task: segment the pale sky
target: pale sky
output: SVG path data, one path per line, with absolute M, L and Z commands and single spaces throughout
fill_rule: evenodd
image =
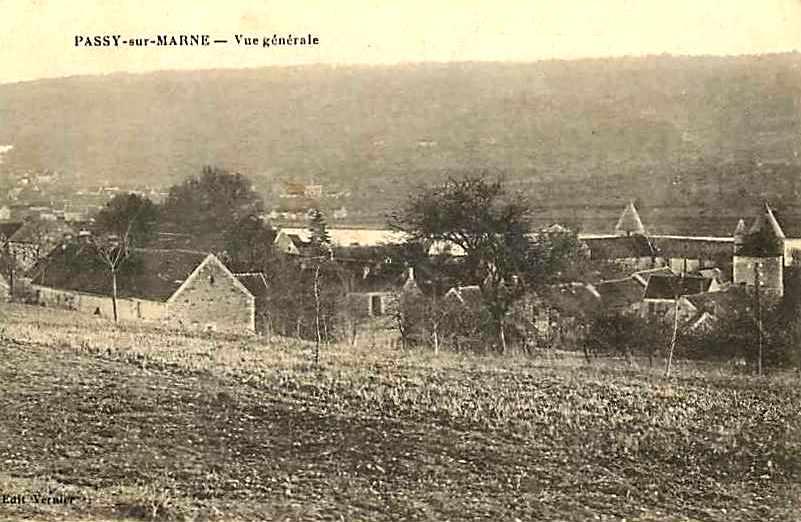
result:
M 209 0 L 0 0 L 0 82 L 123 71 L 134 72 L 170 69 L 233 68 L 312 63 L 343 64 L 376 64 L 435 61 L 533 61 L 542 59 L 654 54 L 729 55 L 801 50 L 801 0 L 394 0 L 287 0 L 281 1 Z M 74 35 L 122 34 L 124 38 L 162 34 L 209 33 L 211 37 L 233 39 L 234 34 L 262 36 L 311 33 L 321 39 L 317 47 L 244 48 L 230 45 L 199 48 L 75 48 Z

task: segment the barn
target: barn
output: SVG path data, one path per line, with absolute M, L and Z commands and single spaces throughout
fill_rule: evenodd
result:
M 255 333 L 255 297 L 241 281 L 213 254 L 188 250 L 134 249 L 130 259 L 121 266 L 117 279 L 117 315 L 120 320 L 154 322 L 181 329 L 241 333 Z M 32 269 L 30 274 L 33 292 L 32 298 L 36 304 L 70 309 L 100 317 L 113 318 L 112 279 L 107 268 L 99 262 L 89 246 L 58 249 Z

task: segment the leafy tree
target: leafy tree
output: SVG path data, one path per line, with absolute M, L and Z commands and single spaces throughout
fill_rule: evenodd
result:
M 200 176 L 190 178 L 170 189 L 168 197 L 163 206 L 163 221 L 168 227 L 198 236 L 205 236 L 213 234 L 222 235 L 234 229 L 238 223 L 249 216 L 260 215 L 263 211 L 263 200 L 253 189 L 249 180 L 240 174 L 233 174 L 220 168 L 205 166 Z
M 154 237 L 158 224 L 159 214 L 157 206 L 148 199 L 132 193 L 116 196 L 105 205 L 95 217 L 95 227 L 97 235 L 113 235 L 121 238 L 125 237 L 131 245 L 142 246 Z
M 554 225 L 540 230 L 533 236 L 529 262 L 531 263 L 530 274 L 536 274 L 538 278 L 530 278 L 531 282 L 537 284 L 578 281 L 595 278 L 596 264 L 591 262 L 589 249 L 585 243 L 580 240 L 577 231 L 558 225 Z
M 226 235 L 225 246 L 225 260 L 227 265 L 236 272 L 263 271 L 273 264 L 275 255 L 273 244 L 276 234 L 270 225 L 264 222 L 259 216 L 250 214 L 244 217 L 238 221 Z
M 506 346 L 504 323 L 510 307 L 524 292 L 524 281 L 532 252 L 528 217 L 530 212 L 521 197 L 508 194 L 501 181 L 488 181 L 480 177 L 467 177 L 462 179 L 452 179 L 444 184 L 418 191 L 410 196 L 404 207 L 390 217 L 390 227 L 407 233 L 412 241 L 426 242 L 439 241 L 456 245 L 464 251 L 467 269 L 479 284 L 484 304 L 490 316 L 500 349 L 505 352 Z
M 585 355 L 589 361 L 591 355 L 616 355 L 623 356 L 630 364 L 632 355 L 647 356 L 649 361 L 649 366 L 653 366 L 653 359 L 659 352 L 664 342 L 665 337 L 669 335 L 669 326 L 663 321 L 656 319 L 618 312 L 609 312 L 596 315 L 589 324 L 589 329 L 583 341 L 583 347 Z

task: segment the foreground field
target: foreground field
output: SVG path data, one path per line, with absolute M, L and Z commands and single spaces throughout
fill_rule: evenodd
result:
M 380 338 L 364 337 L 358 347 L 326 347 L 320 367 L 309 365 L 309 346 L 276 341 L 191 337 L 128 326 L 117 327 L 68 313 L 5 305 L 0 350 L 0 495 L 76 497 L 72 504 L 0 503 L 0 519 L 33 519 L 340 520 L 788 520 L 801 520 L 801 381 L 794 375 L 760 379 L 680 368 L 677 377 L 667 382 L 655 373 L 610 365 L 589 367 L 575 359 L 496 359 L 400 352 L 380 345 Z

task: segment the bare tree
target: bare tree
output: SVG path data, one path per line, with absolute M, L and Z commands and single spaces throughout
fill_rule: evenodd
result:
M 98 256 L 110 272 L 112 280 L 112 302 L 113 318 L 116 323 L 118 320 L 117 302 L 118 292 L 117 276 L 120 268 L 129 255 L 129 246 L 127 237 L 120 238 L 113 235 L 102 237 L 97 237 L 93 239 L 93 245 Z
M 141 197 L 135 194 L 119 195 L 112 199 L 104 209 L 100 211 L 96 219 L 98 226 L 97 230 L 91 241 L 97 256 L 103 263 L 110 273 L 112 281 L 112 305 L 114 322 L 118 322 L 118 309 L 117 305 L 118 291 L 118 275 L 122 266 L 131 256 L 134 246 L 145 242 L 154 233 L 158 215 L 156 207 L 149 199 Z

